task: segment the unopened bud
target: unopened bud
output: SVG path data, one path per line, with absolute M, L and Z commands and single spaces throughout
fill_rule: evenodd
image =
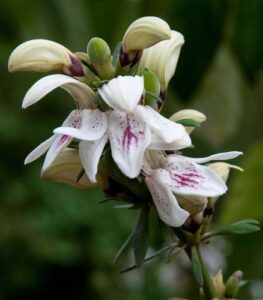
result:
M 213 278 L 214 285 L 217 291 L 218 296 L 223 297 L 223 296 L 225 292 L 225 287 L 223 279 L 223 275 L 222 270 L 219 270 Z
M 186 109 L 177 112 L 170 117 L 169 119 L 175 122 L 182 120 L 190 119 L 193 120 L 199 124 L 203 123 L 206 119 L 206 116 L 202 113 L 196 110 L 190 109 Z M 186 126 L 186 130 L 189 134 L 192 133 L 195 128 L 196 127 Z
M 79 158 L 78 149 L 71 149 L 67 148 L 62 152 L 61 152 L 53 162 L 47 169 L 43 170 L 41 175 L 44 179 L 63 183 L 79 188 L 83 188 L 85 189 L 97 186 L 97 185 L 91 182 L 88 178 L 86 174 L 81 174 L 83 175 L 78 179 L 83 169 L 82 165 Z
M 10 56 L 8 64 L 8 68 L 10 72 L 23 71 L 50 72 L 48 71 L 58 70 L 65 74 L 72 76 L 83 76 L 83 70 L 81 61 L 77 57 L 77 56 L 63 46 L 55 42 L 47 40 L 41 39 L 37 39 L 28 41 L 20 45 L 14 50 Z
M 243 276 L 243 272 L 241 271 L 236 271 L 231 275 L 226 284 L 225 291 L 225 297 L 230 298 L 235 298 L 239 289 L 241 280 L 242 280 Z
M 142 17 L 133 22 L 128 28 L 125 33 L 123 38 L 122 45 L 122 49 L 125 59 L 123 58 L 121 62 L 122 66 L 132 63 L 134 59 L 138 57 L 138 52 L 139 52 L 160 42 L 161 41 L 166 40 L 171 38 L 171 31 L 169 25 L 163 20 L 157 17 Z
M 145 105 L 148 105 L 155 109 L 159 108 L 158 107 L 157 104 L 158 98 L 160 94 L 160 83 L 158 77 L 151 71 L 145 70 L 139 73 L 139 74 L 143 76 L 144 80 L 145 95 L 144 98 Z
M 223 162 L 215 162 L 217 163 L 213 163 L 209 164 L 209 167 L 213 169 L 222 179 L 226 182 L 229 176 L 230 168 L 238 170 L 242 172 L 243 170 L 243 169 L 235 165 L 233 165 Z
M 111 61 L 111 51 L 108 45 L 103 39 L 96 37 L 90 40 L 87 47 L 87 52 L 91 63 L 94 67 L 102 79 L 109 79 L 113 77 L 114 72 L 113 67 Z
M 108 45 L 103 39 L 96 37 L 95 37 L 91 39 L 88 44 L 87 49 L 88 54 L 91 61 L 91 63 L 102 65 L 111 59 L 111 51 Z
M 184 44 L 184 39 L 183 35 L 175 31 L 171 31 L 171 39 L 165 40 L 149 48 L 144 50 L 139 64 L 139 68 L 142 69 L 146 68 L 153 71 L 158 77 L 161 83 L 161 89 L 164 94 L 167 89 L 170 80 L 173 76 L 175 72 L 180 53 L 182 45 Z

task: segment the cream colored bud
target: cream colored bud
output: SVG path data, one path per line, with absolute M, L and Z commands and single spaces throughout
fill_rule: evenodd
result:
M 166 40 L 171 38 L 171 31 L 169 25 L 163 20 L 157 17 L 153 17 L 149 16 L 150 17 L 143 17 L 138 19 L 131 24 L 126 31 L 123 38 L 122 44 L 123 52 L 127 53 L 131 51 L 135 51 L 142 50 L 149 47 L 153 46 L 161 41 Z
M 156 73 L 160 80 L 161 84 L 162 91 L 166 91 L 170 80 L 173 76 L 175 72 L 180 53 L 181 48 L 184 43 L 184 38 L 182 34 L 176 31 L 172 31 L 171 39 L 163 41 L 149 48 L 144 50 L 139 64 L 139 68 L 142 69 L 146 68 Z
M 82 64 L 80 60 L 73 53 L 63 46 L 55 42 L 47 40 L 41 39 L 37 39 L 35 40 L 31 40 L 21 44 L 11 53 L 8 64 L 8 68 L 10 72 L 23 71 L 27 71 L 46 72 L 54 70 L 58 70 L 66 74 L 74 76 L 82 76 L 83 74 Z
M 77 181 L 79 175 L 83 169 L 82 165 L 79 158 L 78 149 L 73 149 L 67 148 L 62 152 L 61 152 L 51 165 L 43 171 L 41 175 L 43 179 L 64 183 L 78 188 L 83 188 L 85 189 L 97 186 L 97 184 L 91 183 L 86 174 L 81 177 L 79 181 Z
M 202 113 L 196 110 L 190 109 L 186 109 L 177 112 L 170 117 L 169 119 L 175 122 L 182 120 L 189 119 L 191 119 L 195 121 L 200 124 L 204 122 L 206 120 L 206 116 Z M 189 134 L 192 133 L 195 128 L 195 127 L 186 126 L 186 130 Z
M 225 292 L 225 287 L 224 283 L 222 270 L 219 270 L 213 278 L 213 281 L 217 291 L 218 295 L 218 296 L 223 297 L 223 296 Z
M 223 162 L 217 162 L 209 164 L 209 167 L 213 169 L 222 179 L 226 182 L 229 176 L 229 173 L 231 168 L 234 169 L 241 171 L 243 171 L 243 169 L 237 166 L 233 165 Z
M 186 210 L 192 215 L 198 214 L 199 213 L 203 211 L 207 205 L 207 197 L 189 196 L 182 196 L 176 195 L 178 202 L 182 208 Z

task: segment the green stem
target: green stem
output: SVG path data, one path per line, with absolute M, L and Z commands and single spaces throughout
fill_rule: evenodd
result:
M 198 247 L 196 247 L 202 269 L 204 281 L 204 291 L 205 299 L 208 300 L 212 300 L 213 298 L 217 298 L 217 291 L 213 281 L 209 272 L 205 264 L 202 256 Z

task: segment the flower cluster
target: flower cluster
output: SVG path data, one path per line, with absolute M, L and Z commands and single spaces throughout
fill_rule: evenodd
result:
M 24 109 L 36 103 L 53 90 L 60 87 L 70 94 L 76 102 L 76 108 L 70 112 L 61 126 L 54 129 L 52 136 L 42 143 L 27 156 L 25 163 L 30 163 L 46 153 L 41 175 L 45 178 L 65 182 L 78 187 L 100 186 L 106 194 L 115 198 L 135 204 L 140 207 L 146 204 L 151 207 L 153 202 L 161 220 L 172 227 L 180 227 L 191 219 L 202 216 L 209 199 L 215 199 L 227 191 L 226 180 L 231 165 L 219 162 L 208 165 L 202 165 L 210 161 L 236 158 L 242 152 L 230 152 L 213 155 L 205 158 L 189 158 L 182 155 L 179 151 L 192 145 L 190 134 L 194 128 L 205 120 L 205 116 L 196 110 L 185 110 L 175 113 L 169 120 L 159 113 L 165 98 L 169 82 L 174 74 L 181 48 L 185 40 L 181 33 L 171 30 L 166 22 L 156 17 L 145 17 L 137 20 L 130 25 L 125 33 L 121 43 L 117 46 L 113 54 L 105 41 L 99 38 L 93 38 L 89 41 L 86 52 L 73 53 L 62 45 L 51 41 L 39 39 L 26 42 L 17 47 L 10 56 L 8 67 L 11 72 L 20 71 L 34 71 L 41 72 L 58 71 L 59 74 L 48 75 L 35 83 L 25 95 L 22 106 Z

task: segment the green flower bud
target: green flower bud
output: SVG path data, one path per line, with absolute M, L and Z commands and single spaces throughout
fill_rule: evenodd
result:
M 87 48 L 87 52 L 91 61 L 92 64 L 98 65 L 102 65 L 106 63 L 107 61 L 111 59 L 111 51 L 108 45 L 103 39 L 97 37 L 93 37 L 89 42 Z
M 103 39 L 97 37 L 93 37 L 89 42 L 87 47 L 87 51 L 89 59 L 92 65 L 96 70 L 99 76 L 103 79 L 111 79 L 114 75 L 114 71 L 111 60 L 111 51 L 108 45 Z
M 139 73 L 144 77 L 145 96 L 144 97 L 145 105 L 148 105 L 152 107 L 157 110 L 158 108 L 157 102 L 160 94 L 160 83 L 158 77 L 151 71 L 145 70 Z

